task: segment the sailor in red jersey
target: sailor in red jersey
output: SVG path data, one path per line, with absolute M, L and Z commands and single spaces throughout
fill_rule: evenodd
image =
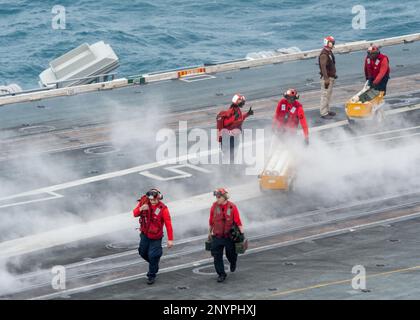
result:
M 149 263 L 149 271 L 147 275 L 148 279 L 148 284 L 153 284 L 155 281 L 156 275 L 159 269 L 159 262 L 162 255 L 163 226 L 166 227 L 168 239 L 167 244 L 168 248 L 173 247 L 173 232 L 170 214 L 166 205 L 161 201 L 163 197 L 159 189 L 153 188 L 138 200 L 138 204 L 133 211 L 134 217 L 139 217 L 140 227 L 140 244 L 138 250 L 139 253 L 142 258 Z
M 372 46 L 368 48 L 367 55 L 365 59 L 365 64 L 364 69 L 366 80 L 368 80 L 371 87 L 377 90 L 386 92 L 387 85 L 389 78 L 390 73 L 389 60 L 388 56 L 382 54 L 377 46 Z
M 309 144 L 309 136 L 307 123 L 303 107 L 298 101 L 299 97 L 297 90 L 293 89 L 288 89 L 284 94 L 284 98 L 280 100 L 277 106 L 274 117 L 273 122 L 273 131 L 278 135 L 292 134 L 295 135 L 297 131 L 297 128 L 300 122 L 302 128 L 306 144 Z
M 230 163 L 234 164 L 235 138 L 242 134 L 242 126 L 245 120 L 250 116 L 254 114 L 251 106 L 245 114 L 241 109 L 244 107 L 246 100 L 245 96 L 238 93 L 233 96 L 231 105 L 229 109 L 219 112 L 216 118 L 217 123 L 218 141 L 221 146 L 222 142 L 222 138 L 223 134 L 227 134 L 229 137 L 229 145 Z
M 223 282 L 227 277 L 224 267 L 223 256 L 223 252 L 225 248 L 227 258 L 230 264 L 230 271 L 232 272 L 236 271 L 237 255 L 235 248 L 235 244 L 232 238 L 232 229 L 235 225 L 239 230 L 242 235 L 244 231 L 239 212 L 235 204 L 229 200 L 229 195 L 226 189 L 220 188 L 215 190 L 213 194 L 216 198 L 216 202 L 214 202 L 210 210 L 209 225 L 209 240 L 211 240 L 211 252 L 214 259 L 214 264 L 218 277 L 217 282 Z

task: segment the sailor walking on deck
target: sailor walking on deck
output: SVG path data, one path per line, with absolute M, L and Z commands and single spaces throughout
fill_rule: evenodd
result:
M 233 272 L 236 270 L 237 260 L 237 255 L 235 247 L 235 242 L 233 238 L 233 233 L 239 232 L 243 236 L 244 231 L 239 212 L 235 204 L 229 201 L 229 195 L 227 190 L 223 188 L 220 188 L 215 190 L 213 194 L 216 198 L 216 202 L 214 202 L 210 210 L 209 227 L 209 235 L 208 237 L 211 242 L 211 253 L 214 258 L 214 264 L 218 277 L 217 281 L 222 282 L 226 279 L 227 275 L 225 271 L 223 256 L 223 252 L 225 248 L 227 258 L 230 264 L 230 271 Z
M 319 56 L 319 64 L 321 79 L 321 93 L 320 112 L 321 118 L 326 119 L 331 119 L 337 114 L 330 110 L 330 105 L 333 87 L 337 76 L 336 74 L 335 57 L 333 53 L 333 49 L 335 45 L 335 39 L 331 36 L 327 36 L 329 37 L 324 38 L 324 46 Z
M 170 248 L 173 246 L 173 232 L 170 214 L 166 205 L 162 202 L 163 196 L 159 190 L 154 188 L 150 190 L 138 200 L 138 204 L 133 211 L 134 217 L 139 217 L 140 227 L 140 242 L 138 250 L 140 256 L 149 263 L 149 270 L 147 274 L 148 281 L 146 282 L 150 285 L 154 283 L 159 269 L 159 262 L 162 255 L 162 249 L 163 227 L 165 225 L 168 235 L 167 247 Z

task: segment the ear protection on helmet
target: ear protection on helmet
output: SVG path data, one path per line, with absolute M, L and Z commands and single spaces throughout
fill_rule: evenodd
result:
M 334 47 L 335 43 L 335 39 L 331 36 L 327 36 L 329 37 L 325 37 L 324 40 L 324 46 L 329 46 L 327 45 L 331 42 L 333 45 Z
M 157 189 L 155 188 L 153 188 L 146 192 L 146 196 L 150 199 L 155 199 L 162 200 L 163 198 L 163 196 L 161 192 Z
M 244 96 L 240 94 L 235 94 L 232 99 L 232 104 L 237 105 L 241 107 L 245 104 L 246 99 L 245 96 Z
M 216 197 L 224 197 L 226 200 L 229 199 L 229 194 L 227 190 L 223 188 L 218 188 L 220 189 L 217 189 L 213 191 L 213 195 Z
M 375 54 L 379 54 L 380 52 L 379 47 L 378 47 L 374 45 L 373 45 L 369 47 L 367 51 L 367 54 L 370 55 Z
M 292 97 L 296 99 L 297 100 L 299 99 L 299 95 L 295 89 L 290 89 L 283 93 L 284 98 L 289 99 L 287 98 Z
M 287 98 L 292 97 L 296 99 L 297 101 L 299 99 L 299 95 L 298 94 L 294 96 L 291 96 L 286 93 L 283 94 L 284 98 L 289 99 Z

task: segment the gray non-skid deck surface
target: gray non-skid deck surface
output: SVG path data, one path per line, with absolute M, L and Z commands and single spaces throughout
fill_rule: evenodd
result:
M 201 270 L 203 274 L 194 273 L 194 268 L 188 268 L 160 275 L 158 280 L 154 286 L 147 286 L 144 278 L 87 292 L 70 295 L 71 299 L 240 299 L 411 299 L 420 299 L 420 257 L 418 249 L 420 242 L 420 220 L 416 219 L 335 236 L 239 257 L 238 270 L 233 274 L 229 274 L 226 282 L 222 284 L 216 282 L 215 275 L 204 274 L 214 272 L 212 265 Z M 366 268 L 366 291 L 354 290 L 351 285 L 351 279 L 355 276 L 351 269 L 358 264 Z
M 381 271 L 387 268 L 371 269 L 377 259 L 389 259 L 389 269 L 414 265 L 416 247 L 408 242 L 389 243 L 385 238 L 392 229 L 402 235 L 414 233 L 417 224 L 401 223 L 392 228 L 368 230 L 243 257 L 239 271 L 226 284 L 225 296 L 220 297 L 213 279 L 184 270 L 162 275 L 158 286 L 149 289 L 141 280 L 72 296 L 79 298 L 142 298 L 155 296 L 170 298 L 264 298 L 281 291 L 313 285 L 322 282 L 351 278 L 351 267 L 355 264 L 366 264 L 368 270 Z M 177 80 L 119 89 L 44 100 L 0 107 L 0 136 L 14 134 L 24 126 L 50 125 L 57 129 L 71 128 L 130 119 L 143 119 L 145 112 L 166 112 L 201 108 L 216 105 L 226 105 L 233 94 L 239 91 L 251 99 L 278 97 L 285 88 L 293 86 L 302 91 L 319 89 L 318 67 L 313 59 L 218 74 L 212 79 L 188 83 Z M 117 152 L 106 154 L 85 154 L 84 148 L 39 156 L 30 156 L 19 159 L 0 161 L 0 176 L 16 183 L 0 189 L 4 196 L 56 184 L 132 167 L 154 161 L 154 147 L 127 145 Z M 0 212 L 14 217 L 1 226 L 2 241 L 28 234 L 28 226 L 14 221 L 25 221 L 29 215 L 34 221 L 48 213 L 62 212 L 83 219 L 127 212 L 131 209 L 139 192 L 157 183 L 136 173 L 61 190 L 63 198 L 13 207 L 0 208 Z M 49 268 L 53 265 L 70 263 L 113 253 L 105 248 L 115 235 L 105 236 L 45 251 L 27 258 L 28 265 L 17 268 L 27 272 L 38 266 Z M 210 192 L 214 186 L 205 173 L 190 170 L 194 178 L 160 182 L 159 186 L 171 202 L 182 197 Z M 420 65 L 416 59 L 420 43 L 383 48 L 390 57 L 394 77 L 420 73 Z M 388 288 L 383 276 L 368 280 L 382 288 L 383 297 L 420 297 L 417 290 L 418 272 L 392 274 L 389 278 L 396 279 L 407 277 L 408 281 L 392 282 Z M 338 56 L 338 86 L 363 81 L 362 68 L 364 52 Z M 316 292 L 323 298 L 350 298 L 381 297 L 376 289 L 368 293 L 354 293 L 348 285 L 328 286 Z M 238 171 L 216 166 L 207 166 L 214 175 L 219 174 L 218 183 L 224 184 L 228 177 L 231 185 L 256 182 L 256 177 L 238 177 Z M 289 215 L 335 203 L 317 203 L 316 199 L 302 198 L 298 201 L 289 201 Z M 409 119 L 412 126 L 420 126 L 420 112 L 414 111 L 391 117 L 384 130 L 400 129 L 400 118 Z M 276 216 L 278 207 L 275 200 L 258 199 L 264 209 Z M 45 230 L 67 226 L 67 220 L 61 219 L 52 225 L 46 220 L 38 220 Z M 269 120 L 250 120 L 246 127 L 257 128 L 269 125 Z M 253 214 L 249 209 L 256 205 L 255 200 L 240 202 L 246 216 Z M 307 112 L 311 124 L 320 125 L 317 110 Z M 60 172 L 53 171 L 49 174 L 37 171 L 43 162 L 45 167 L 59 168 Z M 285 296 L 311 298 L 311 289 Z M 335 140 L 338 130 L 325 130 L 326 140 Z M 138 240 L 132 232 L 126 235 L 130 245 Z M 411 294 L 406 296 L 390 291 L 394 287 Z M 156 168 L 152 173 L 168 175 L 164 168 Z M 174 220 L 175 228 L 182 228 L 183 218 Z M 339 112 L 337 121 L 345 119 L 342 109 L 334 109 Z M 189 231 L 200 235 L 206 226 L 203 222 L 202 229 Z M 289 260 L 297 262 L 293 267 L 282 264 Z M 399 146 L 393 140 L 385 143 L 391 147 Z M 177 286 L 188 286 L 185 290 L 177 290 Z M 387 133 L 384 137 L 394 136 L 399 133 Z M 403 96 L 395 102 L 404 101 L 407 97 Z M 415 133 L 420 129 L 413 129 L 409 133 Z M 310 137 L 317 140 L 317 134 Z

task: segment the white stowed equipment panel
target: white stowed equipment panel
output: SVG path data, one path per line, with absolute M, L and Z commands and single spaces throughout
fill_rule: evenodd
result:
M 41 87 L 47 87 L 51 86 L 64 87 L 77 85 L 91 82 L 93 78 L 87 79 L 83 79 L 83 78 L 106 74 L 118 67 L 119 60 L 112 48 L 107 44 L 102 41 L 100 41 L 91 45 L 85 43 L 61 56 L 55 59 L 49 63 L 50 67 L 42 72 L 39 76 L 40 80 L 39 83 Z

